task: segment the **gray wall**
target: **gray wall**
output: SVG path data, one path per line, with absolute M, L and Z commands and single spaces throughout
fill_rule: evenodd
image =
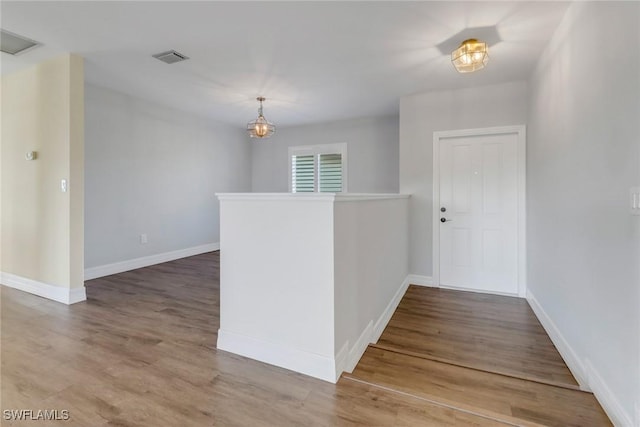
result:
M 539 64 L 531 80 L 528 149 L 528 286 L 582 363 L 591 387 L 603 391 L 602 382 L 607 386 L 630 421 L 637 410 L 634 425 L 640 425 L 640 219 L 629 214 L 629 188 L 640 184 L 640 3 L 579 2 L 572 5 Z
M 525 124 L 527 116 L 527 86 L 525 82 L 510 83 L 466 89 L 431 92 L 404 97 L 400 100 L 400 192 L 412 195 L 410 202 L 410 260 L 409 271 L 413 274 L 424 276 L 432 276 L 432 207 L 433 191 L 432 166 L 433 132 L 451 130 Z
M 398 192 L 398 117 L 365 118 L 279 129 L 274 136 L 267 140 L 252 141 L 252 192 L 288 192 L 288 147 L 295 146 L 341 143 L 347 143 L 348 171 L 348 193 L 381 193 Z
M 250 147 L 241 128 L 236 128 L 96 86 L 86 84 L 85 93 L 86 122 L 85 163 L 85 268 L 93 267 L 150 255 L 212 243 L 219 242 L 219 210 L 215 192 L 249 191 L 251 182 L 250 159 Z M 148 244 L 142 246 L 138 237 L 142 233 L 148 234 Z

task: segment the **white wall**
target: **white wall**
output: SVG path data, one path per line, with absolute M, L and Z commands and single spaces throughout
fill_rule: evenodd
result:
M 347 143 L 348 171 L 348 192 L 357 193 L 398 193 L 398 117 L 366 118 L 278 129 L 274 136 L 266 140 L 252 141 L 252 192 L 288 192 L 288 147 L 323 144 Z
M 331 381 L 335 375 L 334 357 L 333 274 L 333 199 L 329 196 L 314 196 L 286 194 L 264 197 L 255 194 L 231 195 L 221 194 L 220 321 L 217 348 Z
M 400 100 L 400 193 L 411 194 L 410 205 L 410 257 L 409 270 L 412 274 L 429 278 L 432 274 L 432 204 L 433 190 L 432 167 L 433 132 L 451 130 L 525 124 L 527 116 L 527 86 L 525 82 L 510 83 L 474 88 L 431 92 L 404 97 Z
M 640 426 L 640 416 L 633 411 L 640 411 L 640 218 L 629 215 L 629 187 L 640 185 L 640 3 L 579 2 L 572 5 L 539 63 L 530 83 L 530 105 L 528 142 L 528 288 L 557 330 L 562 342 L 575 354 L 573 368 L 578 370 L 617 425 Z
M 66 54 L 59 57 L 11 74 L 2 76 L 2 125 L 0 150 L 2 154 L 1 173 L 1 221 L 0 246 L 2 254 L 0 269 L 3 284 L 65 303 L 72 303 L 85 299 L 83 272 L 83 212 L 84 88 L 84 63 L 82 57 Z M 37 152 L 35 160 L 25 160 L 25 154 L 30 151 Z M 67 182 L 68 191 L 61 192 L 61 182 L 64 178 Z
M 395 195 L 355 195 L 271 193 L 273 194 L 221 194 L 221 237 L 220 322 L 217 347 L 222 349 L 336 383 L 343 370 L 351 370 L 356 364 L 369 342 L 377 340 L 408 286 L 406 279 L 408 260 L 407 197 Z
M 355 366 L 369 343 L 377 341 L 408 286 L 406 280 L 408 273 L 408 208 L 409 198 L 398 198 L 342 200 L 337 198 L 334 209 L 334 217 L 335 285 L 335 347 L 339 358 L 346 361 L 343 369 L 350 372 Z M 340 351 L 349 351 L 345 356 L 340 355 Z
M 93 267 L 219 242 L 219 208 L 215 193 L 219 191 L 249 191 L 251 183 L 251 160 L 250 147 L 241 128 L 237 128 L 92 85 L 86 85 L 86 126 L 85 267 Z M 142 246 L 139 237 L 142 232 L 148 235 L 148 243 Z

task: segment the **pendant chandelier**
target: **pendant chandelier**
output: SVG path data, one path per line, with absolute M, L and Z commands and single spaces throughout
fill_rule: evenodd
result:
M 263 101 L 265 101 L 265 97 L 259 97 L 255 99 L 257 99 L 260 104 L 258 111 L 258 118 L 254 120 L 249 122 L 246 129 L 248 133 L 251 138 L 268 138 L 274 134 L 276 129 L 275 125 L 271 122 L 267 121 L 263 114 Z
M 463 73 L 473 72 L 484 68 L 487 63 L 489 58 L 487 44 L 475 39 L 469 39 L 462 42 L 461 46 L 451 53 L 451 61 L 458 72 Z

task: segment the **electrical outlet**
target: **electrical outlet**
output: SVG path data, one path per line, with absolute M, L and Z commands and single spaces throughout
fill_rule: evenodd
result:
M 145 233 L 141 234 L 140 235 L 140 244 L 147 244 L 148 242 L 147 234 L 143 234 Z
M 633 215 L 640 215 L 640 187 L 634 187 L 630 189 L 630 213 Z

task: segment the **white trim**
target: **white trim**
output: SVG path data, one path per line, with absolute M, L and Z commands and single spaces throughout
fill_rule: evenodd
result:
M 432 248 L 433 282 L 434 286 L 440 286 L 440 268 L 439 259 L 440 241 L 439 237 L 440 225 L 440 171 L 439 164 L 440 156 L 439 151 L 440 139 L 469 136 L 512 134 L 518 134 L 517 149 L 518 205 L 518 296 L 523 297 L 527 296 L 526 277 L 526 128 L 523 124 L 514 126 L 507 126 L 447 131 L 438 131 L 433 133 L 433 194 L 432 217 Z
M 403 297 L 409 285 L 409 276 L 406 277 L 400 285 L 393 297 L 379 317 L 375 322 L 371 320 L 353 345 L 349 347 L 348 357 L 343 363 L 342 358 L 342 348 L 336 357 L 336 378 L 339 378 L 342 372 L 352 372 L 366 350 L 369 344 L 377 342 L 382 334 Z M 348 340 L 345 345 L 349 345 Z
M 349 341 L 346 342 L 336 357 L 336 378 L 339 378 L 343 371 L 351 373 L 361 358 L 370 343 L 374 343 L 378 341 L 404 295 L 409 285 L 409 276 L 406 277 L 400 285 L 393 297 L 375 323 L 371 320 L 355 342 L 353 346 L 349 346 Z M 345 346 L 348 351 L 346 358 L 344 354 Z
M 219 250 L 220 246 L 219 242 L 216 242 L 178 250 L 142 257 L 94 267 L 86 268 L 84 272 L 84 276 L 85 280 L 89 280 L 110 275 L 124 272 L 166 262 L 178 259 L 214 251 Z
M 13 288 L 55 301 L 69 305 L 77 303 L 86 300 L 86 290 L 84 286 L 71 288 L 61 286 L 57 286 L 41 282 L 27 278 L 4 272 L 0 272 L 0 283 L 5 286 Z
M 516 297 L 520 298 L 520 295 L 517 293 L 510 293 L 491 290 L 487 290 L 474 288 L 469 288 L 453 286 L 445 285 L 440 284 L 439 288 L 459 291 L 466 292 L 471 292 L 485 294 L 504 296 L 511 297 Z
M 353 368 L 349 369 L 351 362 L 351 354 L 350 350 L 349 341 L 347 340 L 344 344 L 340 350 L 336 355 L 335 360 L 335 376 L 338 380 L 342 372 L 352 372 Z
M 299 200 L 310 201 L 334 201 L 338 202 L 349 201 L 377 200 L 396 199 L 406 199 L 411 197 L 407 194 L 389 193 L 215 193 L 219 200 L 224 201 L 261 201 L 265 200 L 272 201 L 295 201 Z
M 407 199 L 411 196 L 406 194 L 382 193 L 376 193 L 372 194 L 366 193 L 335 193 L 335 202 L 350 201 L 375 200 L 386 200 L 403 199 Z
M 349 348 L 348 357 L 344 366 L 341 366 L 342 370 L 337 370 L 336 377 L 339 378 L 343 371 L 351 373 L 358 363 L 371 341 L 374 329 L 373 325 L 373 321 L 370 321 L 360 335 L 353 346 Z
M 409 276 L 407 276 L 402 283 L 387 306 L 373 326 L 372 334 L 369 340 L 370 343 L 374 343 L 378 341 L 383 332 L 406 292 L 409 285 Z
M 595 370 L 588 359 L 586 359 L 584 365 L 586 369 L 586 374 L 589 384 L 590 389 L 592 390 L 594 395 L 603 408 L 607 415 L 615 426 L 631 427 L 633 426 L 632 415 L 628 414 L 608 386 L 597 370 Z
M 300 200 L 309 201 L 335 201 L 337 193 L 248 193 L 215 193 L 219 200 L 227 202 L 232 201 L 296 201 Z
M 526 298 L 533 311 L 562 357 L 571 372 L 578 382 L 582 390 L 589 391 L 585 367 L 575 351 L 564 337 L 553 321 L 545 311 L 530 290 L 528 290 Z
M 218 349 L 238 354 L 263 362 L 288 369 L 330 382 L 336 383 L 343 372 L 352 372 L 370 343 L 377 342 L 388 323 L 409 286 L 409 275 L 400 286 L 387 306 L 376 322 L 370 320 L 352 347 L 348 339 L 333 358 L 312 353 L 275 343 L 265 341 L 233 332 L 219 329 L 217 345 Z
M 336 361 L 333 357 L 316 354 L 295 348 L 284 346 L 280 344 L 265 341 L 229 331 L 218 329 L 217 349 L 226 351 L 254 359 L 266 363 L 301 373 L 333 383 L 337 382 L 338 377 L 336 373 Z
M 436 285 L 434 285 L 433 278 L 430 276 L 417 275 L 413 274 L 409 274 L 407 277 L 408 283 L 411 285 L 426 287 L 439 287 Z
M 598 371 L 594 368 L 589 359 L 584 358 L 584 362 L 579 358 L 576 352 L 570 345 L 553 321 L 545 311 L 529 289 L 527 292 L 527 300 L 532 309 L 579 384 L 581 389 L 585 391 L 592 391 L 594 395 L 601 405 L 615 426 L 628 427 L 633 426 L 633 415 L 626 412 L 624 408 L 609 387 Z

